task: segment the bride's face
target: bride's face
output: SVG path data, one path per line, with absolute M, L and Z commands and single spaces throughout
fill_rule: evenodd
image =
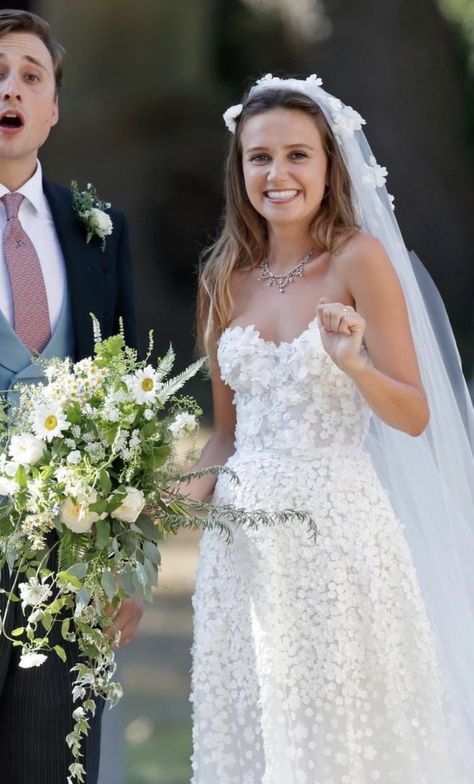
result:
M 308 228 L 320 208 L 326 186 L 327 170 L 327 159 L 319 131 L 312 117 L 299 110 L 275 108 L 251 117 L 245 122 L 241 135 L 243 172 L 247 194 L 252 205 L 271 225 L 299 223 L 304 229 Z

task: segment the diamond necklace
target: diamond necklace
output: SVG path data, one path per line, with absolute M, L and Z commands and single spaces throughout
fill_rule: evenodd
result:
M 297 278 L 303 276 L 304 267 L 314 255 L 314 251 L 310 250 L 297 264 L 296 266 L 283 275 L 277 275 L 271 272 L 268 265 L 268 260 L 264 259 L 260 265 L 261 273 L 257 279 L 261 281 L 269 281 L 269 286 L 278 286 L 280 293 L 284 293 L 286 286 Z

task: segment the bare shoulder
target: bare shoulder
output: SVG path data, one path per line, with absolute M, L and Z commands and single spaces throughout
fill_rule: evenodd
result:
M 240 305 L 246 301 L 248 294 L 252 292 L 254 285 L 254 270 L 246 270 L 234 269 L 229 276 L 229 290 L 236 310 L 240 311 Z
M 230 286 L 233 288 L 239 289 L 247 285 L 251 277 L 255 273 L 255 269 L 233 269 L 229 276 Z
M 359 300 L 362 294 L 382 290 L 392 290 L 399 287 L 398 278 L 386 251 L 382 243 L 371 235 L 363 232 L 358 232 L 349 239 L 333 257 L 338 275 L 343 281 L 355 300 Z
M 344 244 L 333 256 L 335 263 L 339 266 L 341 273 L 351 276 L 355 273 L 360 274 L 371 274 L 376 266 L 377 269 L 391 267 L 390 261 L 383 245 L 380 241 L 371 235 L 361 231 L 359 231 L 348 240 Z
M 238 291 L 245 286 L 248 280 L 249 274 L 249 270 L 233 269 L 229 277 L 229 285 L 232 292 Z

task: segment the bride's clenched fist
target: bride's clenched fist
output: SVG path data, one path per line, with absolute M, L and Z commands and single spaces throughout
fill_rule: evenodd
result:
M 325 350 L 338 367 L 349 374 L 362 360 L 360 352 L 365 330 L 365 320 L 353 307 L 336 302 L 329 302 L 324 296 L 319 302 L 317 309 L 318 320 L 322 342 Z

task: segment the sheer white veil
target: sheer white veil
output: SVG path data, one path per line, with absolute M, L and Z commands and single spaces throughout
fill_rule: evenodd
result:
M 387 170 L 377 164 L 361 128 L 365 122 L 359 114 L 321 88 L 322 81 L 314 75 L 305 80 L 281 79 L 267 75 L 251 88 L 250 97 L 266 89 L 285 89 L 303 92 L 320 106 L 336 138 L 352 182 L 354 204 L 359 226 L 382 242 L 399 277 L 407 303 L 411 327 L 430 410 L 430 425 L 420 437 L 414 438 L 391 428 L 373 416 L 367 445 L 381 480 L 390 493 L 393 505 L 403 525 L 420 581 L 435 637 L 449 699 L 474 782 L 474 462 L 473 449 L 474 415 L 449 321 L 435 285 L 417 257 L 407 251 L 392 209 L 392 200 L 385 187 Z M 229 128 L 239 114 L 240 107 L 232 107 L 224 116 Z

